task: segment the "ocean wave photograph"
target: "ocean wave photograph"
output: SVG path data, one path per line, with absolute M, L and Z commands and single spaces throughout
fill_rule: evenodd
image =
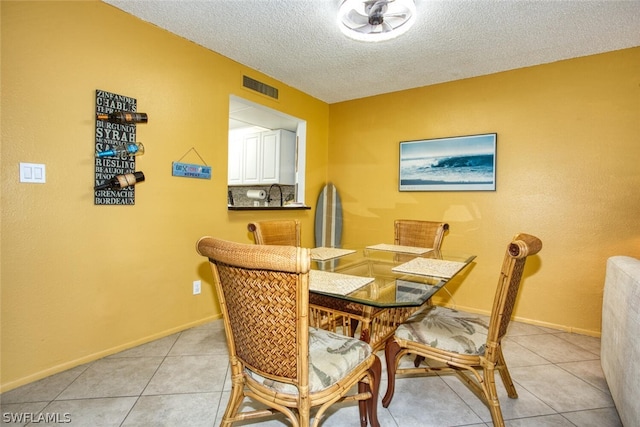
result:
M 401 142 L 400 147 L 400 191 L 481 190 L 495 190 L 495 162 L 496 134 L 481 135 Z

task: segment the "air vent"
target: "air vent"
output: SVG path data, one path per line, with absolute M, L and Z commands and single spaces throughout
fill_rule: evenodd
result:
M 278 89 L 274 87 L 268 85 L 246 76 L 243 76 L 243 86 L 278 100 Z

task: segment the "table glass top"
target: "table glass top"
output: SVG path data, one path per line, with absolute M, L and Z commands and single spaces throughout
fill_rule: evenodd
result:
M 316 248 L 312 249 L 312 271 L 310 275 L 310 292 L 317 295 L 322 295 L 379 308 L 420 306 L 425 302 L 454 277 L 464 271 L 467 265 L 475 259 L 475 255 L 391 245 L 374 245 L 358 250 L 348 249 Z

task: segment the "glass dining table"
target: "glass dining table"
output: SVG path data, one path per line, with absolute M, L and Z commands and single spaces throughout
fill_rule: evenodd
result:
M 405 320 L 424 305 L 430 303 L 430 298 L 461 272 L 475 259 L 475 255 L 395 245 L 379 244 L 356 250 L 337 248 L 315 248 L 311 250 L 312 268 L 309 281 L 309 318 L 312 326 L 354 336 L 359 333 L 359 338 L 369 343 L 376 352 L 384 347 L 385 342 Z

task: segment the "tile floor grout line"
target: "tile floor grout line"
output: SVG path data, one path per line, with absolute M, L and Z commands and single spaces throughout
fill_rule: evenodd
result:
M 79 377 L 87 371 L 95 362 L 95 360 L 86 364 L 86 367 L 70 382 L 58 393 L 51 399 L 47 401 L 46 405 L 39 411 L 36 412 L 37 416 L 40 416 L 41 414 L 45 414 L 48 412 L 44 412 L 55 402 L 60 401 L 65 401 L 63 400 L 58 400 L 59 397 L 73 384 L 77 381 Z M 24 426 L 28 426 L 32 422 L 28 422 L 30 423 L 24 424 Z
M 587 381 L 583 378 L 568 370 L 558 364 L 555 364 L 556 367 L 571 375 L 580 381 L 584 382 L 587 385 L 601 392 L 609 395 L 610 397 L 610 391 L 606 390 L 606 391 Z M 566 362 L 562 362 L 562 364 L 567 363 L 575 363 L 584 362 L 584 360 L 579 360 L 581 361 Z M 585 360 L 588 361 L 595 361 L 593 360 Z
M 135 400 L 127 412 L 119 425 L 121 427 L 123 426 L 127 419 L 131 414 L 135 407 L 153 379 L 158 372 L 163 363 L 167 360 L 171 351 L 178 341 L 180 337 L 184 331 L 180 331 L 172 344 L 169 348 L 156 368 L 153 373 L 149 378 L 145 385 L 137 396 Z

